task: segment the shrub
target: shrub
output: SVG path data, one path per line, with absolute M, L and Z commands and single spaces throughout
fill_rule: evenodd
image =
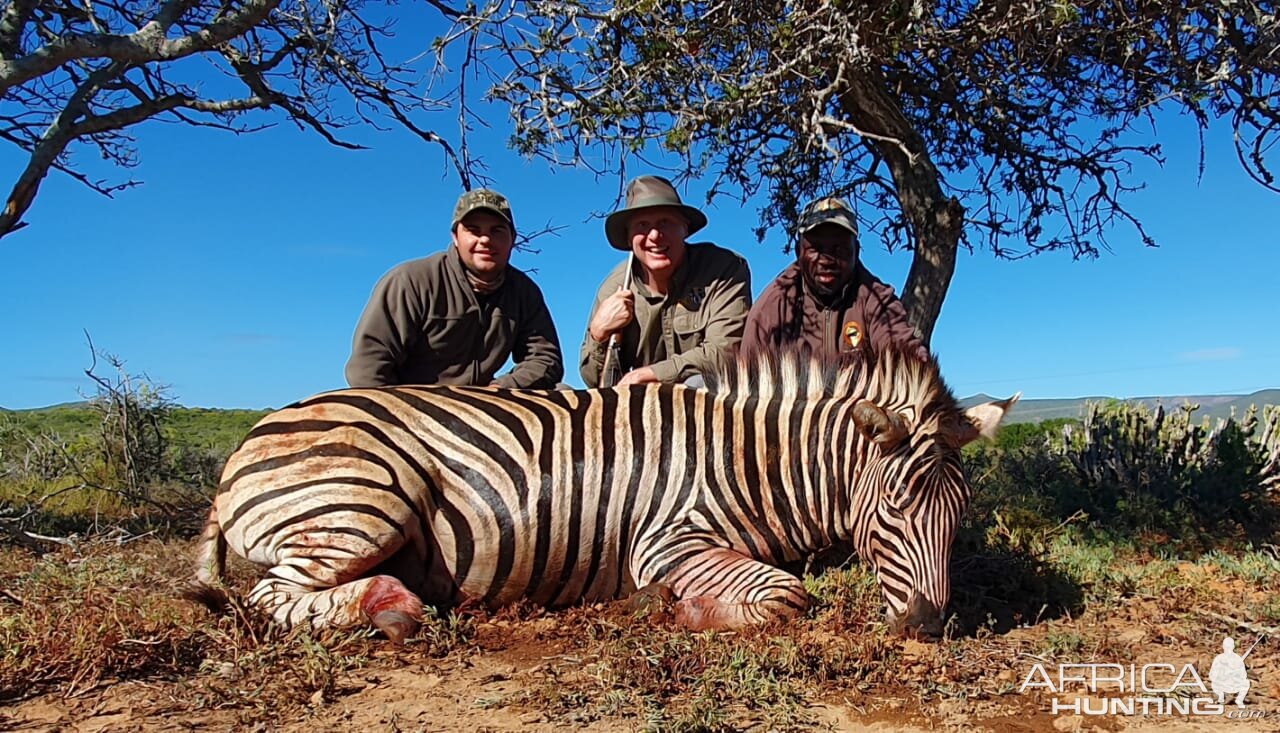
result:
M 966 453 L 975 489 L 975 519 L 985 526 L 1001 525 L 1001 533 L 1025 549 L 1039 545 L 1035 537 L 1076 518 L 1087 518 L 1091 529 L 1171 551 L 1272 539 L 1280 525 L 1274 490 L 1280 470 L 1280 408 L 1267 408 L 1261 421 L 1253 408 L 1240 420 L 1194 421 L 1195 405 L 1169 412 L 1123 402 L 1089 404 L 1082 420 L 1062 423 L 1046 432 L 1019 428 L 993 445 L 978 446 Z M 993 520 L 997 511 L 1003 516 L 998 524 Z

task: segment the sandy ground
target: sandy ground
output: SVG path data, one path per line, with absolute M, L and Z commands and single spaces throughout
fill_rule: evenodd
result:
M 45 695 L 0 708 L 0 729 L 37 732 L 105 733 L 109 731 L 243 730 L 256 731 L 354 731 L 365 733 L 388 731 L 520 731 L 526 733 L 561 733 L 567 729 L 601 733 L 644 729 L 643 720 L 552 721 L 546 713 L 501 703 L 537 681 L 545 664 L 500 654 L 486 654 L 449 665 L 376 666 L 342 678 L 330 700 L 316 693 L 287 718 L 258 715 L 251 709 L 190 709 L 192 680 L 106 683 L 73 696 Z M 1052 731 L 1280 731 L 1280 710 L 1253 704 L 1253 714 L 1268 713 L 1267 717 L 1244 720 L 1053 716 L 1033 698 L 1013 694 L 992 700 L 934 702 L 923 708 L 907 697 L 863 697 L 856 703 L 837 694 L 807 707 L 815 730 L 903 733 L 982 730 L 1002 733 Z M 748 715 L 737 716 L 732 729 L 765 731 L 769 727 Z

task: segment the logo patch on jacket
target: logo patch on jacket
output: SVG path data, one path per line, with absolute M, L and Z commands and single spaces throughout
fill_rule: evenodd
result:
M 857 321 L 850 321 L 845 323 L 842 331 L 842 335 L 845 343 L 852 349 L 859 346 L 863 338 L 862 327 Z
M 696 288 L 687 293 L 685 297 L 681 299 L 680 303 L 689 310 L 698 310 L 701 304 L 705 299 L 705 288 Z

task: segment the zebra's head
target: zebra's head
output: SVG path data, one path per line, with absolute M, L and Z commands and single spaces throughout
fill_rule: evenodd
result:
M 953 541 L 972 494 L 961 460 L 961 448 L 981 436 L 991 437 L 1019 395 L 962 409 L 940 377 L 934 359 L 925 362 L 890 351 L 862 375 L 851 417 L 863 439 L 861 472 L 853 488 L 851 526 L 857 552 L 874 566 L 886 603 L 889 622 L 896 631 L 937 637 L 943 632 L 943 613 L 950 599 L 950 560 Z
M 818 452 L 801 460 L 812 468 L 807 472 L 780 472 L 784 482 L 807 484 L 789 486 L 792 492 L 823 493 L 824 498 L 815 502 L 816 515 L 826 516 L 820 506 L 848 507 L 836 513 L 830 537 L 851 539 L 858 554 L 875 568 L 887 606 L 890 623 L 898 630 L 940 636 L 943 614 L 950 597 L 949 567 L 952 544 L 972 492 L 961 462 L 961 447 L 981 436 L 991 437 L 1017 397 L 962 409 L 941 378 L 935 359 L 889 349 L 872 358 L 858 351 L 830 365 L 804 348 L 788 349 L 740 358 L 720 370 L 711 383 L 712 389 L 740 404 L 752 404 L 752 414 L 762 422 L 777 421 L 782 413 L 806 412 L 801 435 L 789 434 L 793 444 L 810 446 Z M 767 450 L 755 454 L 767 456 L 777 455 Z

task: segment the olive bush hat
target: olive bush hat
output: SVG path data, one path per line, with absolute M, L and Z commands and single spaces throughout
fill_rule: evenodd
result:
M 632 179 L 627 188 L 625 206 L 609 215 L 604 223 L 608 240 L 615 249 L 631 251 L 628 234 L 628 217 L 633 212 L 645 209 L 664 206 L 671 206 L 679 208 L 689 223 L 689 235 L 695 232 L 707 225 L 707 218 L 699 209 L 683 204 L 671 181 L 659 176 L 645 175 Z
M 820 225 L 829 223 L 838 225 L 852 233 L 855 237 L 859 234 L 855 216 L 848 204 L 844 199 L 836 197 L 829 197 L 820 199 L 809 204 L 800 215 L 796 228 L 797 236 L 803 235 Z
M 506 220 L 510 225 L 514 234 L 516 229 L 508 200 L 501 193 L 488 189 L 474 189 L 461 195 L 456 204 L 451 229 L 455 229 L 458 223 L 469 214 L 475 211 L 482 210 L 489 211 Z

